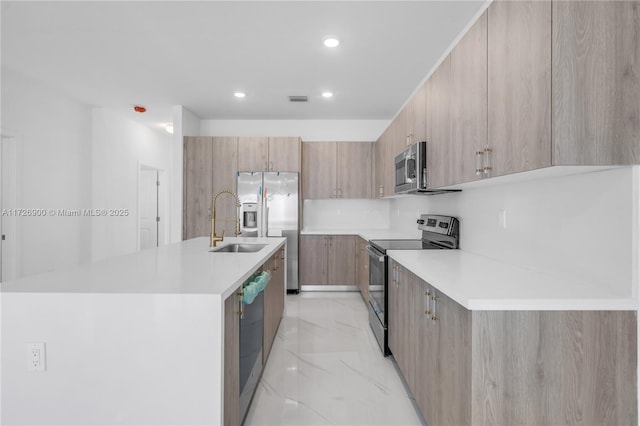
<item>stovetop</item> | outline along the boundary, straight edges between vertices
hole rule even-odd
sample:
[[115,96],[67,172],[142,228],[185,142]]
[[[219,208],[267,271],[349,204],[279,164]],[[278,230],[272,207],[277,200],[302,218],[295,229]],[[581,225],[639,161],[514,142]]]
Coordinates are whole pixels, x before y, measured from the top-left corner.
[[441,247],[425,242],[419,238],[415,240],[371,240],[370,245],[378,250],[383,253],[386,253],[387,250],[409,250],[432,249],[441,249]]

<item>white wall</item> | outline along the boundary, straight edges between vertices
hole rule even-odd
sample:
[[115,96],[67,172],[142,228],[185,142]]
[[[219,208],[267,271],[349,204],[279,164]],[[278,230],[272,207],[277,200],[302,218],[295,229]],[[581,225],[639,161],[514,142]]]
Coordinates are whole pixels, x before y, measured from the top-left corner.
[[183,141],[184,136],[200,136],[200,118],[187,109],[180,105],[175,105],[172,110],[173,116],[174,133],[172,140],[172,163],[173,171],[171,182],[171,231],[170,242],[177,242],[182,240],[183,174]]
[[324,200],[304,200],[303,205],[303,222],[305,230],[324,229],[342,230],[347,229],[385,229],[389,227],[389,200],[367,200],[337,199],[326,199]]
[[[129,216],[94,217],[92,221],[92,259],[96,260],[137,251],[138,241],[137,197],[138,187],[138,164],[142,164],[163,170],[172,176],[172,138],[168,133],[145,126],[104,108],[95,108],[92,113],[92,165],[92,208],[97,209],[129,209]],[[170,215],[165,213],[164,217],[170,220]],[[170,202],[175,205],[175,199]]]
[[299,136],[304,141],[375,141],[383,132],[389,124],[390,120],[202,120],[201,125],[201,135],[212,136]]
[[[16,136],[18,150],[17,179],[17,207],[44,209],[79,209],[91,207],[91,108],[37,82],[2,68],[2,131]],[[16,277],[40,273],[89,261],[91,257],[90,217],[62,217],[49,215],[45,217],[18,218]]]
[[[418,212],[458,216],[461,224],[461,249],[524,267],[545,271],[562,276],[573,276],[628,296],[637,295],[638,253],[637,249],[638,173],[633,167],[613,170],[509,184],[504,184],[465,190],[460,193],[392,199],[390,209],[390,226],[396,230],[409,230],[415,226],[415,217]],[[498,210],[507,211],[507,229],[498,228]]]

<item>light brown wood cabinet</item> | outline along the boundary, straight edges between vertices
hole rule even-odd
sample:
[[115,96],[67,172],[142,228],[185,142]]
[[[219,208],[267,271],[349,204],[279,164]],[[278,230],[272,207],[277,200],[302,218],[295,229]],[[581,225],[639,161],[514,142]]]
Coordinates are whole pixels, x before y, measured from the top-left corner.
[[609,425],[637,424],[637,313],[633,311],[469,311],[391,259],[389,265],[389,347],[428,425],[537,425],[578,424]]
[[388,346],[396,361],[409,387],[413,392],[416,384],[416,356],[417,346],[416,331],[414,319],[414,307],[415,303],[414,290],[416,286],[414,275],[405,271],[401,265],[389,258],[388,265],[388,340]]
[[224,383],[223,424],[226,426],[239,425],[241,420],[240,417],[240,396],[239,379],[240,344],[239,335],[240,331],[239,314],[239,301],[237,293],[241,290],[238,288],[234,293],[225,300],[224,307]]
[[211,224],[210,217],[213,192],[213,145],[210,137],[185,137],[184,144],[183,162],[184,166],[183,195],[184,202],[183,211],[183,239],[188,239],[196,237],[209,235]]
[[553,67],[553,164],[577,165],[640,164],[640,35],[640,2],[636,1],[553,1],[552,35]]
[[356,285],[356,269],[355,265],[356,243],[356,236],[348,235],[301,235],[300,240],[300,285]]
[[286,261],[283,247],[274,254],[263,266],[263,270],[267,271],[271,274],[271,278],[267,286],[264,291],[263,354],[263,363],[266,363],[278,330],[284,310],[285,285],[284,276],[286,268]]
[[491,149],[491,177],[551,166],[551,1],[496,1],[491,4],[488,11],[488,144]]
[[446,185],[453,181],[453,161],[451,143],[451,63],[449,54],[430,77],[426,84],[427,143],[427,188],[437,188]]
[[[487,22],[488,12],[486,10],[450,53],[450,62],[451,82],[450,86],[451,140],[450,162],[451,171],[450,180],[444,181],[445,185],[474,181],[481,178],[483,171],[478,172],[476,161],[479,155],[482,160],[483,153],[487,145]],[[431,164],[437,168],[438,164]]]
[[[183,239],[207,236],[211,234],[211,206],[214,195],[221,190],[226,189],[236,191],[237,157],[237,137],[184,137],[183,223]],[[236,204],[230,199],[219,199],[217,206],[217,218],[222,219],[228,218],[232,219],[236,217]],[[216,224],[218,235],[223,231],[226,236],[234,235],[236,225],[232,222],[220,222]]]
[[368,241],[360,237],[357,238],[356,257],[356,280],[362,297],[366,304],[369,300],[369,256],[366,250],[368,243]]
[[380,198],[393,195],[395,180],[393,159],[391,148],[393,131],[394,127],[392,123],[383,133],[379,138],[375,144],[375,173],[374,198]]
[[238,171],[268,171],[299,172],[301,161],[301,139],[298,137],[238,137],[238,144],[239,149],[238,166]]
[[303,168],[302,176],[303,199],[354,198],[372,198],[373,146],[372,142],[308,142],[303,144],[302,153]]

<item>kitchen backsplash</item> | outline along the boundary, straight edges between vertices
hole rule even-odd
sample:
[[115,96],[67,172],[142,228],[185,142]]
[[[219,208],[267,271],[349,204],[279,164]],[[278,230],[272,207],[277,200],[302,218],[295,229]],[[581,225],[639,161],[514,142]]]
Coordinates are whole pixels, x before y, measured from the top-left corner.
[[[467,189],[460,193],[392,199],[390,203],[390,228],[400,231],[413,229],[417,213],[430,213],[456,216],[460,221],[460,249],[517,265],[562,276],[582,277],[586,282],[607,286],[623,295],[637,291],[638,259],[638,200],[639,170],[638,166],[612,170]],[[500,226],[501,214],[507,228]]]
[[303,227],[308,230],[319,229],[385,229],[389,227],[389,200],[345,199],[324,199],[322,200],[304,200],[303,212]]

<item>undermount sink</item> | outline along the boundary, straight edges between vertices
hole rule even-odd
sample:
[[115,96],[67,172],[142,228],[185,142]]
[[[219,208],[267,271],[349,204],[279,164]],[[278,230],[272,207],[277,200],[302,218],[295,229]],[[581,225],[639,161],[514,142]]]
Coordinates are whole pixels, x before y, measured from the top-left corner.
[[266,246],[266,244],[244,243],[235,243],[209,249],[209,252],[216,253],[252,253],[256,252],[260,250]]

